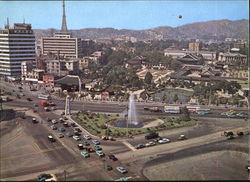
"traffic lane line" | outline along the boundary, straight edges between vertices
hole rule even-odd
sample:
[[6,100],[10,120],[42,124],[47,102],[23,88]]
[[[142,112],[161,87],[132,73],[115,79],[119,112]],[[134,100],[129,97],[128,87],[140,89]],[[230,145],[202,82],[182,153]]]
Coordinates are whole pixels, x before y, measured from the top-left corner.
[[12,156],[13,157],[0,158],[0,160],[10,160],[26,156],[33,155],[37,154],[44,153],[56,150],[64,149],[64,147],[58,147],[54,148],[51,148],[45,149],[35,152],[33,152],[25,154]]
[[137,151],[137,149],[136,149],[129,143],[125,141],[121,143],[123,143],[123,144],[133,151]]

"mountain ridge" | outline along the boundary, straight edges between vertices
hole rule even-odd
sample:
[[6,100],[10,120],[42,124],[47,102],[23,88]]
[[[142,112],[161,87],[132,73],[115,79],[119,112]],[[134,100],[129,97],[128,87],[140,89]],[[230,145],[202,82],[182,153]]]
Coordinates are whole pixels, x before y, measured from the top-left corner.
[[[80,29],[70,30],[74,37],[82,38],[87,39],[112,39],[121,38],[125,36],[134,37],[140,40],[149,39],[215,39],[222,40],[228,37],[233,38],[248,39],[249,27],[249,20],[245,19],[235,20],[222,19],[224,20],[214,20],[203,22],[196,22],[183,25],[175,27],[167,26],[160,26],[148,29],[140,30],[120,29],[116,29],[111,27],[101,28],[84,28]],[[57,32],[61,30],[51,28],[49,29],[34,29],[35,35],[39,38],[43,36],[52,36],[54,32]]]

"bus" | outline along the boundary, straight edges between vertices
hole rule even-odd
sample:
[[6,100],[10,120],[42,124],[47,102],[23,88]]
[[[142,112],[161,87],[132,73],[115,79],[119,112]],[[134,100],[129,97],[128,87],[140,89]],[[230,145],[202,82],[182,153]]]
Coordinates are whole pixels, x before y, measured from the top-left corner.
[[165,113],[176,114],[180,114],[181,112],[180,106],[164,106],[164,109]]
[[52,99],[50,95],[40,94],[38,95],[38,99],[47,100],[51,100]]

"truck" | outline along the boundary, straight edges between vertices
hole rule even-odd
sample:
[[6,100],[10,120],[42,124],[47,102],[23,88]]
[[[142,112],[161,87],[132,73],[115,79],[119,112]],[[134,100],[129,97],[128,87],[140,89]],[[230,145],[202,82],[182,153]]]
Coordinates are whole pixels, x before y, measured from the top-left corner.
[[40,104],[44,107],[48,106],[48,104],[47,100],[40,100]]

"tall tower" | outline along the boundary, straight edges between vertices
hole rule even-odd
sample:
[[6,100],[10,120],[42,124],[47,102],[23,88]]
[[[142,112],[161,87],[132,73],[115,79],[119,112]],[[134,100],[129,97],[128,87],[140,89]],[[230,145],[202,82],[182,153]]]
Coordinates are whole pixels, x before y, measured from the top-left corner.
[[65,6],[65,0],[62,0],[63,4],[63,14],[62,21],[61,32],[67,32],[67,26],[66,19]]

